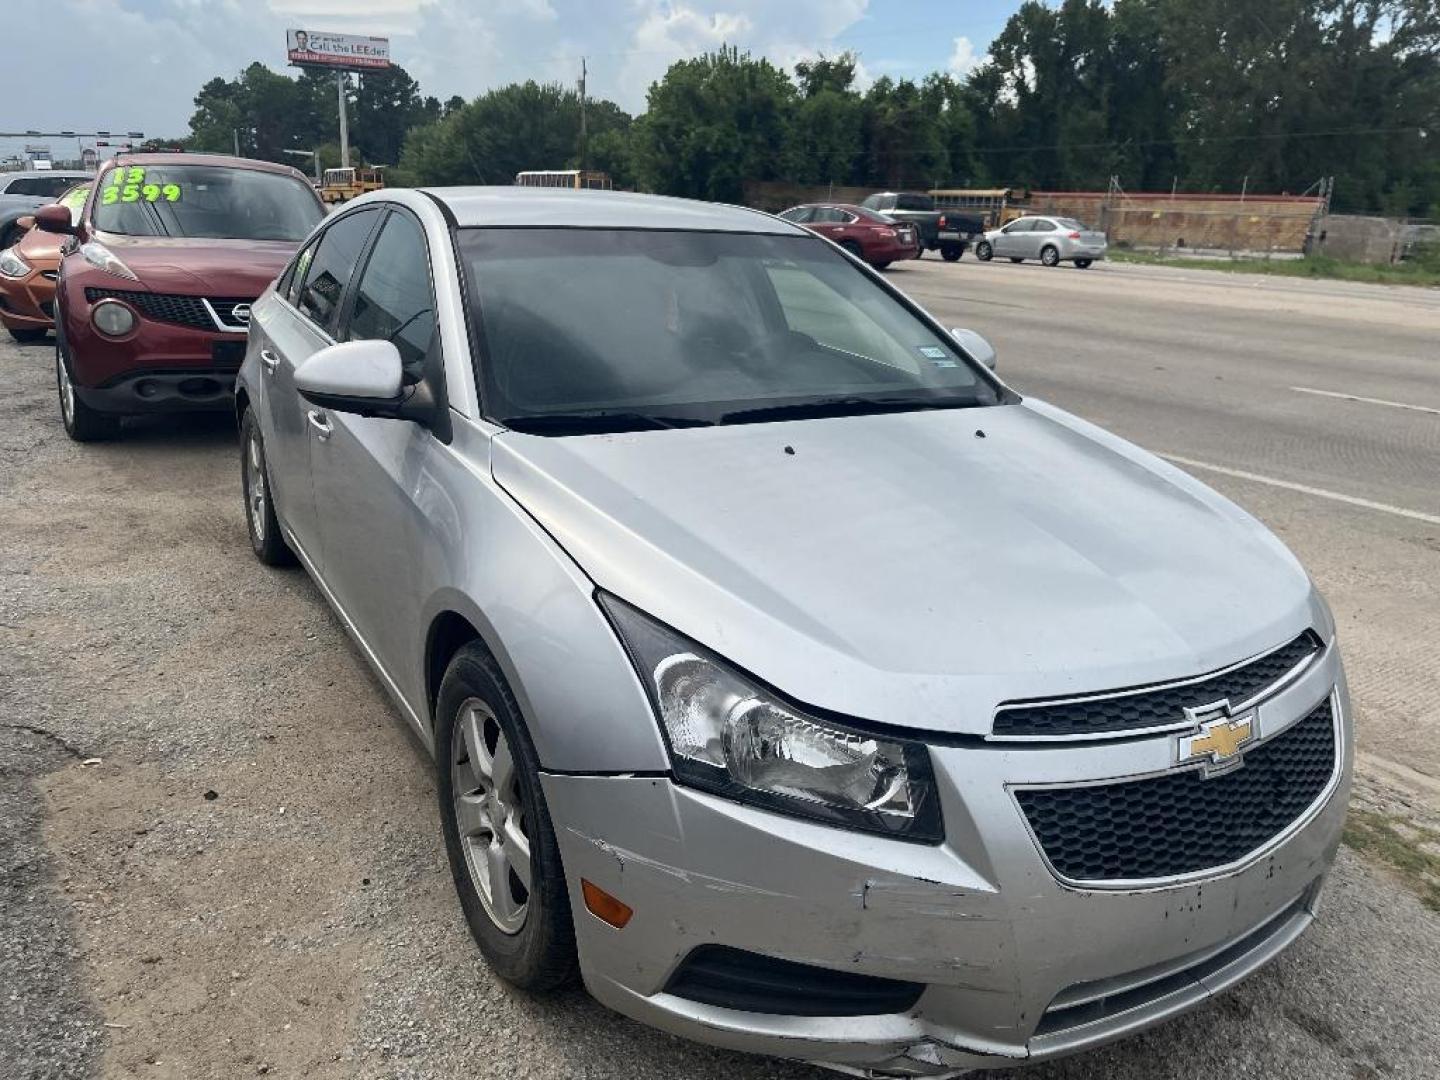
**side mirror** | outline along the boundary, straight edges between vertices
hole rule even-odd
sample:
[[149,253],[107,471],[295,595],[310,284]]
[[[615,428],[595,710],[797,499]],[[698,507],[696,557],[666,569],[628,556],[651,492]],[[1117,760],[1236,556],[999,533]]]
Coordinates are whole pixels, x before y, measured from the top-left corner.
[[294,378],[296,389],[304,399],[322,408],[369,417],[412,421],[429,429],[440,440],[448,444],[453,438],[439,349],[432,349],[425,359],[423,378],[406,387],[402,361],[397,347],[387,340],[359,340],[331,345],[313,354],[296,368]]
[[34,215],[24,215],[14,220],[15,227],[21,230],[29,230],[36,224]]
[[73,235],[77,232],[77,228],[72,222],[71,212],[69,208],[59,204],[51,204],[40,207],[34,215],[34,224],[43,232],[65,235]]
[[403,375],[401,357],[393,343],[379,340],[359,340],[332,345],[313,354],[295,369],[295,386],[302,396],[316,405],[338,411],[374,415],[378,409],[397,405],[402,391]]
[[992,371],[996,368],[996,351],[986,338],[974,331],[958,327],[951,330],[952,336],[968,355]]

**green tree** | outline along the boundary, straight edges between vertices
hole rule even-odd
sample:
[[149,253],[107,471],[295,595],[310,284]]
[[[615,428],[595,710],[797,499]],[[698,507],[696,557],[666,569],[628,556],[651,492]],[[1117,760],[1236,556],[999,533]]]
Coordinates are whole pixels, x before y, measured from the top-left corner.
[[[495,89],[463,106],[447,109],[442,119],[411,129],[400,157],[399,179],[422,184],[510,184],[520,170],[577,168],[580,107],[578,95],[572,89],[531,81]],[[610,101],[592,100],[587,104],[587,119],[593,158],[597,145],[610,153],[613,133],[622,133],[630,126],[630,117]]]
[[636,128],[634,145],[637,176],[649,191],[729,202],[741,202],[745,181],[785,178],[796,88],[784,72],[765,59],[755,59],[735,48],[723,47],[715,53],[675,63],[648,92],[648,111]]

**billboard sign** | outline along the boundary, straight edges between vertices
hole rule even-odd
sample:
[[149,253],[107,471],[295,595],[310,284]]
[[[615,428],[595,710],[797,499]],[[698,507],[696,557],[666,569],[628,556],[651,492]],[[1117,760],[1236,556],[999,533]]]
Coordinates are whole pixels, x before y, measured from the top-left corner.
[[290,65],[315,66],[354,70],[369,70],[387,68],[390,64],[390,47],[388,38],[291,29],[287,31],[287,54]]

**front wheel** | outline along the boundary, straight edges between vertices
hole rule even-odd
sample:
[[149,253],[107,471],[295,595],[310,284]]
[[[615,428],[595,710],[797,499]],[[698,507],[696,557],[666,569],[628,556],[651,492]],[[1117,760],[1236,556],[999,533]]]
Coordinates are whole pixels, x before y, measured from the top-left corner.
[[247,530],[253,551],[262,563],[271,566],[291,565],[296,559],[283,537],[273,505],[268,469],[261,432],[253,409],[246,409],[241,421],[241,454],[242,490],[245,504]]
[[1041,256],[1041,262],[1047,267],[1053,267],[1057,266],[1060,260],[1058,250],[1053,246],[1047,245],[1042,249]]
[[500,978],[523,989],[541,991],[559,988],[573,979],[577,961],[571,910],[559,849],[539,779],[538,761],[516,703],[495,660],[482,645],[474,641],[457,652],[442,681],[437,704],[435,752],[442,829],[454,881],[469,928],[489,966]]
[[49,332],[43,328],[13,328],[7,328],[13,340],[21,344],[31,344],[43,341]]
[[986,262],[990,261],[993,257],[994,253],[990,242],[981,240],[976,246],[975,251],[976,257],[979,261]]
[[75,442],[91,442],[108,440],[117,436],[120,428],[119,418],[90,408],[77,395],[62,345],[62,341],[57,332],[56,359],[56,380],[63,426],[68,436]]
[[1092,265],[1092,260],[1088,259],[1076,259],[1074,262],[1075,267],[1082,270],[1087,269]]

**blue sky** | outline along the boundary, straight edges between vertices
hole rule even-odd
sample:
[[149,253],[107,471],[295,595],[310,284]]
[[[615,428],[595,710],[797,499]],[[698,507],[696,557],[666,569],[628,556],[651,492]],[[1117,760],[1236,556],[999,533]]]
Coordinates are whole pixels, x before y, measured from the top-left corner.
[[[54,49],[7,49],[7,93],[0,95],[0,130],[142,130],[148,135],[184,134],[198,87],[214,75],[232,76],[254,58],[284,70],[284,29],[291,27],[391,35],[393,56],[433,95],[472,97],[493,86],[528,78],[573,81],[582,55],[588,56],[591,94],[614,99],[631,112],[643,111],[645,90],[674,59],[698,54],[724,40],[788,65],[805,56],[851,48],[860,53],[864,77],[918,77],[931,70],[963,70],[978,60],[1021,0],[523,0],[4,0],[6,26],[66,27],[68,63],[58,64]],[[0,158],[19,150],[19,141],[0,139]],[[75,144],[52,140],[57,156],[73,153]]]

